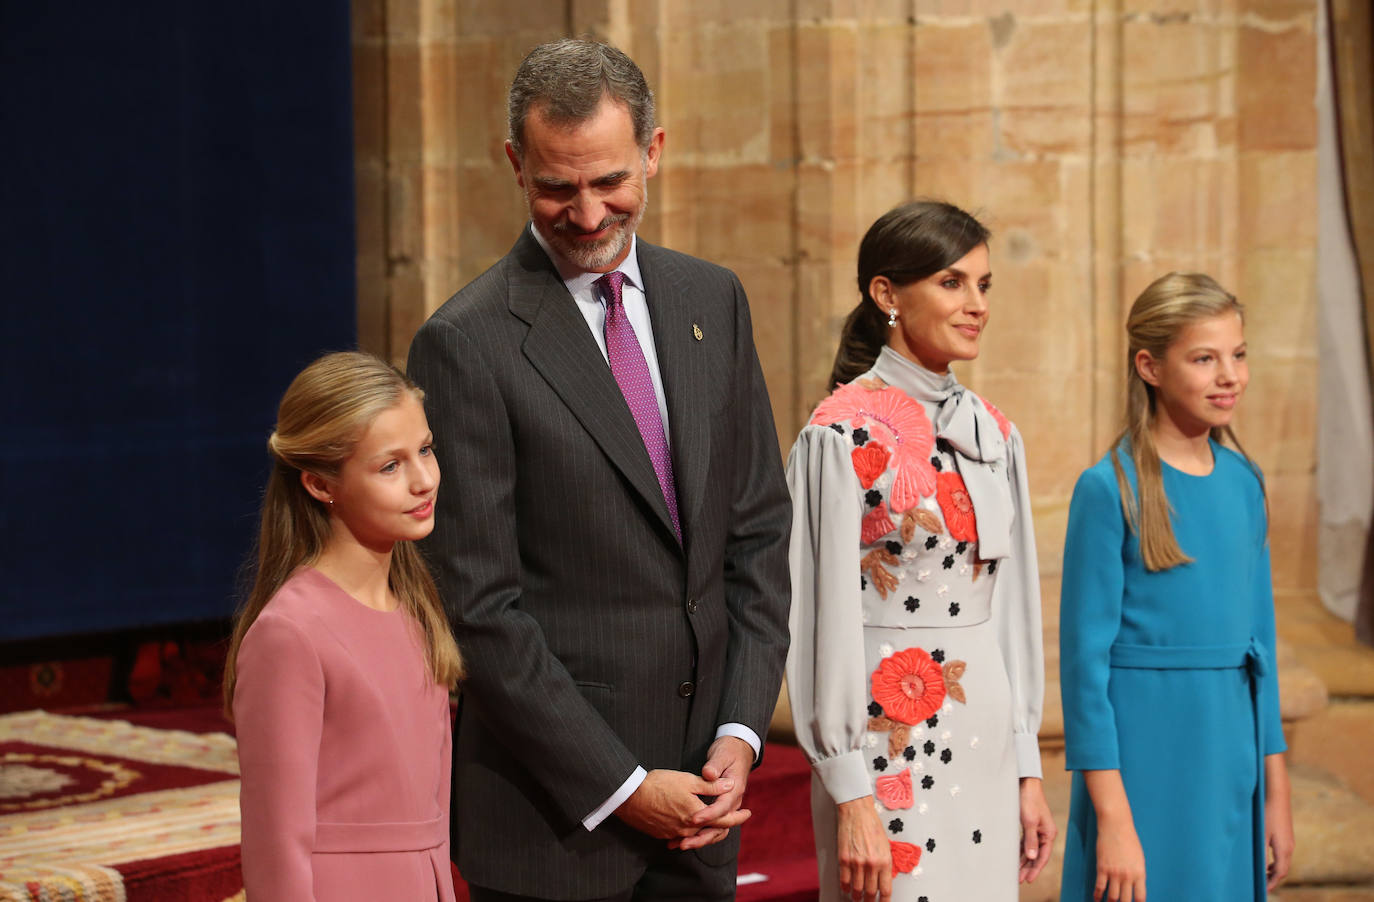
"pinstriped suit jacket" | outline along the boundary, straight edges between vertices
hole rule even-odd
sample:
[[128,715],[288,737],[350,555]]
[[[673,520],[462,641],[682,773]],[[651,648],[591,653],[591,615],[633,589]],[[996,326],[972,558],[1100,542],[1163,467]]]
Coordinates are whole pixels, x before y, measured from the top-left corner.
[[[451,298],[420,329],[410,350],[409,373],[423,387],[443,476],[434,531],[425,546],[470,671],[454,730],[453,845],[461,873],[473,883],[506,892],[557,898],[612,895],[634,884],[663,843],[633,831],[613,816],[590,833],[579,822],[625,782],[636,765],[699,772],[719,723],[739,722],[765,735],[780,682],[787,643],[789,498],[742,285],[728,269],[639,241],[638,251],[667,403],[683,540],[677,541],[646,449],[614,378],[551,261],[526,229],[506,257]],[[729,840],[696,853],[712,865],[728,864],[738,850],[738,830]]]

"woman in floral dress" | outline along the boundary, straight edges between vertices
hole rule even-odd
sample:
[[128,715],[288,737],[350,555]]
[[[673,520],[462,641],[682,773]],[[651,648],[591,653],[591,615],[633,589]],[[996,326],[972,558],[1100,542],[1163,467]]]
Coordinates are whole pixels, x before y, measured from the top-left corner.
[[832,377],[833,394],[819,405],[791,452],[788,469],[793,500],[791,649],[786,672],[799,742],[813,764],[812,805],[822,900],[854,898],[932,902],[1015,900],[1018,882],[1034,879],[1045,865],[1056,832],[1043,795],[1037,738],[1043,695],[1043,660],[1037,568],[1021,437],[1001,412],[958,383],[948,365],[975,357],[988,316],[988,232],[975,218],[949,204],[921,201],[895,208],[872,225],[860,246],[858,272],[862,301],[845,323]]

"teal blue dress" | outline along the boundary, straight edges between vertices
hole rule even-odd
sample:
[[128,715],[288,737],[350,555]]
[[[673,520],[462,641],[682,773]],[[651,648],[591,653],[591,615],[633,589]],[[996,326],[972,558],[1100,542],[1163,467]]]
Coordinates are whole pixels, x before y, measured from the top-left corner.
[[[1215,464],[1210,475],[1191,476],[1162,463],[1175,537],[1193,562],[1155,573],[1145,570],[1136,536],[1127,528],[1110,454],[1080,476],[1073,493],[1064,555],[1060,637],[1060,662],[1068,769],[1074,772],[1060,900],[1091,900],[1096,874],[1096,819],[1081,771],[1119,769],[1145,856],[1146,889],[1151,899],[1265,900],[1264,756],[1284,751],[1274,660],[1275,629],[1265,504],[1260,473],[1239,454],[1212,441]],[[1136,476],[1127,450],[1118,454],[1134,493]]]

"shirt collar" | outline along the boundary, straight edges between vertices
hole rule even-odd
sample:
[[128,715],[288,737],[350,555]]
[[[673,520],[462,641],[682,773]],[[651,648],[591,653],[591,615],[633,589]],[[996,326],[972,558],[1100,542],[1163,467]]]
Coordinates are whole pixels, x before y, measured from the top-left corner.
[[[583,272],[568,264],[559,257],[531,222],[529,228],[535,240],[558,269],[560,277],[571,294],[576,297],[583,293],[595,295],[593,284],[605,274],[594,272]],[[643,292],[644,288],[637,256],[637,235],[632,233],[629,253],[616,269],[624,274],[627,282]]]

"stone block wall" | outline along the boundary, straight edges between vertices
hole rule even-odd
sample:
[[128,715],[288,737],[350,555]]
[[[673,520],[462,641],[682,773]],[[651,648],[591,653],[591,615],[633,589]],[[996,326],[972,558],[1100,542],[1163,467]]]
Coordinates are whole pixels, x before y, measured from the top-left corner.
[[1055,582],[1072,484],[1117,432],[1124,360],[1122,317],[1140,288],[1169,269],[1205,269],[1242,297],[1248,308],[1253,382],[1237,430],[1268,475],[1276,588],[1307,593],[1315,588],[1315,0],[499,0],[354,0],[361,334],[364,345],[403,361],[409,339],[427,313],[506,252],[526,217],[503,150],[505,88],[522,55],[540,40],[585,33],[615,42],[640,63],[656,92],[667,142],[642,232],[647,239],[722,263],[738,272],[748,292],[783,453],[823,392],[841,320],[858,300],[853,261],[862,232],[882,211],[914,195],[936,195],[981,213],[994,231],[992,317],[981,357],[958,374],[1015,419],[1027,439],[1042,571]]

